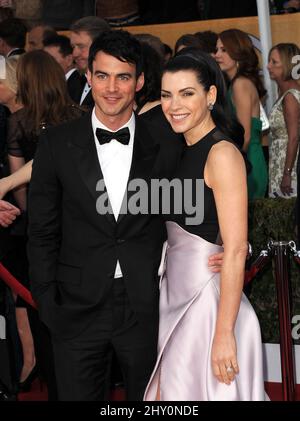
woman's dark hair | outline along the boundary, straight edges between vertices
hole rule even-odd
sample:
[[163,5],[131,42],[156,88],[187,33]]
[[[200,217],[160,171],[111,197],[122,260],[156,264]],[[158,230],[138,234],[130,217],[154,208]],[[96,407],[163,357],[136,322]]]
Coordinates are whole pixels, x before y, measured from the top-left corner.
[[17,72],[18,91],[17,95],[19,100],[24,106],[24,111],[27,131],[34,135],[38,135],[42,126],[54,126],[79,116],[83,113],[78,107],[72,106],[72,102],[69,96],[64,73],[61,67],[51,55],[42,50],[35,50],[21,55],[18,61]]
[[237,72],[231,83],[240,76],[244,76],[253,82],[261,99],[266,93],[266,92],[259,74],[259,61],[251,40],[249,36],[243,31],[236,29],[230,29],[224,31],[219,34],[219,37],[223,44],[226,51],[232,59],[237,62]]
[[242,149],[244,138],[244,130],[233,113],[230,110],[226,94],[227,89],[223,75],[217,63],[210,55],[195,48],[186,48],[181,51],[166,64],[163,73],[170,72],[172,73],[183,70],[191,71],[195,73],[198,81],[207,93],[212,85],[216,86],[217,90],[217,97],[211,115],[216,126],[226,135],[235,142],[238,147]]
[[127,62],[136,66],[136,79],[140,76],[143,70],[142,53],[140,43],[133,35],[126,31],[120,30],[114,30],[112,31],[106,31],[100,34],[93,42],[89,50],[88,67],[92,73],[93,67],[93,63],[98,52],[103,52],[114,57],[123,62]]
[[139,108],[148,102],[156,101],[160,99],[161,91],[161,80],[163,65],[163,58],[159,55],[155,49],[146,43],[141,42],[141,46],[143,58],[144,68],[144,74],[145,82],[142,89],[136,93],[136,102]]

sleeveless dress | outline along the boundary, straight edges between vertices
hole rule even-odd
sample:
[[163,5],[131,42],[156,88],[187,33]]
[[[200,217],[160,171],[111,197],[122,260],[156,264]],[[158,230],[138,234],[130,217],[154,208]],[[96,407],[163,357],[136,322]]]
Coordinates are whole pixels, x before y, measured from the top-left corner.
[[[267,165],[265,159],[261,142],[262,124],[260,118],[252,117],[251,120],[251,129],[250,140],[247,152],[247,157],[252,167],[251,171],[248,176],[247,182],[248,188],[248,196],[249,200],[266,197],[265,196],[267,190],[268,180],[268,176]],[[232,98],[232,91],[230,87],[228,91],[228,96],[231,108],[236,115],[236,109],[233,103]]]
[[[186,215],[170,214],[166,222],[168,238],[164,261],[164,272],[161,278],[160,299],[160,312],[158,354],[157,362],[145,392],[144,401],[156,400],[158,384],[160,389],[160,401],[212,401],[265,400],[263,373],[261,334],[258,320],[252,307],[243,293],[235,328],[235,336],[237,344],[237,354],[240,372],[230,386],[221,383],[213,376],[211,361],[211,350],[217,318],[220,289],[220,275],[212,273],[208,267],[208,259],[210,255],[222,251],[222,247],[216,244],[219,230],[216,207],[212,190],[204,184],[204,216],[203,223],[198,225],[185,225]],[[204,179],[204,169],[208,154],[212,146],[221,140],[228,140],[220,131],[214,129],[194,145],[186,147],[175,178],[182,180]]]
[[[296,167],[298,151],[294,166],[291,173],[291,186],[293,189],[293,193],[289,196],[285,196],[281,193],[280,186],[282,180],[285,163],[288,140],[288,135],[283,112],[283,100],[288,93],[292,94],[300,105],[300,90],[294,89],[289,89],[276,101],[270,113],[269,118],[271,135],[269,151],[269,196],[274,197],[279,196],[289,198],[293,196],[297,196],[297,178]],[[299,134],[300,132],[300,120],[299,123]]]

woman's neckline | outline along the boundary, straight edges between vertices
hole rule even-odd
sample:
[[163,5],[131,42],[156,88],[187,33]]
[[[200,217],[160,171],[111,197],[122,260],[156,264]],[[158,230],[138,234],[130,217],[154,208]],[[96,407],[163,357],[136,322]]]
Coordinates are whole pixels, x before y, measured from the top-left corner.
[[202,137],[197,141],[194,143],[190,145],[189,146],[186,142],[185,145],[187,149],[191,149],[196,147],[198,145],[204,140],[211,134],[215,132],[217,129],[216,125],[215,127],[208,132]]

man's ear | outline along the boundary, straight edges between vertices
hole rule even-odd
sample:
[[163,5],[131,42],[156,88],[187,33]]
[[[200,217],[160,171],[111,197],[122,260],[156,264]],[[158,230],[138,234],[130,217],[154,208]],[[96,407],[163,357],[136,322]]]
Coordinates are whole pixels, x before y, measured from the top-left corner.
[[140,91],[144,85],[145,82],[144,73],[140,73],[142,74],[138,77],[136,87],[136,92]]

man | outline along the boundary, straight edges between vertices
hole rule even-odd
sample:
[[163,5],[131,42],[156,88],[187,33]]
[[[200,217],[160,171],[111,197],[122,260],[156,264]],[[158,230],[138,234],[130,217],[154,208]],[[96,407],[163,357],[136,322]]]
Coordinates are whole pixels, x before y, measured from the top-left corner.
[[[156,359],[157,345],[159,283],[158,270],[165,233],[164,223],[158,215],[126,213],[120,213],[120,208],[129,203],[133,193],[129,191],[127,183],[141,178],[149,187],[151,180],[165,178],[172,174],[181,156],[182,144],[167,138],[153,137],[146,124],[133,113],[134,95],[143,86],[142,59],[140,44],[131,34],[121,31],[106,31],[96,39],[90,49],[88,77],[95,102],[93,112],[78,120],[50,130],[44,134],[34,160],[29,199],[29,252],[32,293],[38,304],[41,319],[47,324],[52,332],[59,394],[60,400],[102,400],[106,397],[107,373],[111,351],[115,351],[123,373],[127,400],[141,400]],[[101,189],[104,181],[104,194],[108,194],[108,211],[97,205],[104,195]]]
[[[139,43],[129,33],[117,31],[103,33],[91,47],[88,77],[92,87],[95,106],[93,113],[75,122],[49,131],[42,140],[34,164],[30,190],[29,209],[30,218],[29,253],[31,268],[32,292],[39,305],[40,316],[53,333],[57,377],[60,400],[100,400],[105,398],[105,392],[109,351],[114,348],[124,373],[124,379],[128,400],[141,400],[156,357],[158,311],[158,277],[157,272],[160,260],[161,248],[165,233],[161,219],[150,215],[118,215],[128,179],[138,178],[149,179],[151,175],[160,178],[166,176],[173,171],[180,154],[181,146],[168,141],[153,140],[146,126],[135,118],[133,108],[135,92],[142,88],[144,79],[141,70],[141,52]],[[107,144],[100,144],[96,135],[97,128],[114,131],[119,130],[123,126],[128,127],[130,134],[129,145],[124,145],[115,140]],[[100,194],[96,190],[97,181],[104,180],[114,214],[97,214],[96,202]],[[73,345],[77,350],[73,356]],[[87,341],[92,346],[86,347]]]
[[32,51],[40,49],[43,49],[44,45],[44,40],[45,40],[49,37],[55,36],[56,35],[56,31],[51,27],[47,25],[41,24],[36,24],[29,30],[28,34],[27,47],[27,51]]
[[[88,68],[88,63],[89,49],[94,39],[104,31],[110,30],[110,28],[107,22],[103,19],[93,16],[90,16],[77,20],[70,28],[71,33],[70,35],[71,43],[73,50],[73,58],[77,68],[82,75],[86,75]],[[79,104],[83,106],[92,109],[94,105],[93,99],[87,79],[81,91]]]
[[44,50],[52,56],[60,65],[64,71],[67,83],[69,93],[74,102],[79,104],[81,97],[82,90],[85,83],[82,77],[74,66],[72,52],[72,47],[69,38],[65,36],[61,35],[55,35],[55,36],[48,38],[44,42]]
[[6,56],[7,58],[13,55],[18,55],[24,53],[24,49],[25,45],[27,29],[23,22],[19,19],[15,18],[8,18],[0,23],[0,55]]

